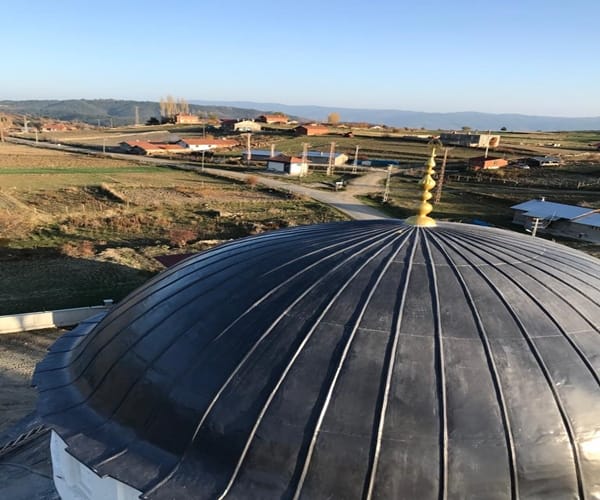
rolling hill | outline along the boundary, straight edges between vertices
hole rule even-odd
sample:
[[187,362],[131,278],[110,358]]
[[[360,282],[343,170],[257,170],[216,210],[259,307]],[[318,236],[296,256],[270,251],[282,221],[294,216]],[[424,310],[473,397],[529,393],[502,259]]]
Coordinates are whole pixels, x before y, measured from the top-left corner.
[[436,113],[386,109],[370,109],[291,105],[242,101],[211,101],[194,100],[189,101],[198,104],[226,105],[246,108],[249,107],[266,111],[279,111],[292,115],[306,117],[312,120],[325,121],[330,113],[335,112],[339,113],[341,120],[351,122],[365,122],[375,124],[383,124],[396,127],[423,128],[434,130],[443,129],[459,129],[464,126],[480,130],[498,130],[503,127],[513,131],[523,131],[592,130],[600,130],[600,117],[585,117],[577,118],[542,116],[518,114],[499,114],[475,112],[464,112]]
[[[498,130],[504,127],[512,131],[600,130],[600,117],[559,117],[516,114],[499,114],[475,112],[432,113],[416,111],[329,107],[325,106],[291,105],[242,101],[217,101],[191,100],[190,105],[190,112],[197,114],[205,114],[219,118],[254,118],[262,113],[279,111],[300,120],[326,121],[328,115],[333,112],[338,112],[342,121],[381,124],[396,127],[421,128],[433,130],[455,130],[465,126],[478,130]],[[73,99],[71,100],[46,100],[0,101],[0,111],[16,115],[26,115],[30,118],[41,117],[70,121],[79,121],[95,125],[129,125],[135,123],[136,106],[139,114],[139,122],[144,123],[150,118],[160,116],[159,102],[109,99]]]
[[[136,107],[138,108],[139,122],[144,124],[150,117],[160,117],[160,107],[158,102],[108,99],[89,100],[85,99],[75,99],[71,100],[46,100],[0,101],[0,111],[15,115],[26,115],[30,117],[46,117],[59,120],[72,121],[79,121],[96,125],[127,125],[135,124]],[[205,113],[221,118],[254,118],[263,112],[256,109],[243,109],[226,105],[204,105],[190,104],[190,112],[197,114]]]

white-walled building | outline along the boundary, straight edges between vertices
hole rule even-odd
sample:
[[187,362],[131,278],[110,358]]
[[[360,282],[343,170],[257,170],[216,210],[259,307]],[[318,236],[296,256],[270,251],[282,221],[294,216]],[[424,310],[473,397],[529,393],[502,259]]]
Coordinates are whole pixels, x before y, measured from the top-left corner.
[[306,175],[308,172],[308,163],[303,161],[301,158],[281,154],[277,156],[269,158],[267,165],[267,170],[277,172],[284,173],[289,175],[298,176]]

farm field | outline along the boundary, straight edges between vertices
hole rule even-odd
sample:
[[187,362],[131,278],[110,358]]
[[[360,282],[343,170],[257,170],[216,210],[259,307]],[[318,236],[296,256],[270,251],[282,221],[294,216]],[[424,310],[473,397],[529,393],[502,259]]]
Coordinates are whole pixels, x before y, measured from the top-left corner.
[[79,155],[6,143],[0,145],[0,281],[3,285],[0,291],[0,314],[100,304],[106,298],[119,300],[163,267],[153,258],[158,255],[197,252],[229,239],[295,225],[344,219],[339,213],[312,200],[298,199],[288,194],[190,172],[113,159]]
[[[0,279],[14,281],[13,294],[0,292],[0,313],[51,308],[94,304],[105,298],[119,299],[163,267],[153,258],[157,255],[199,251],[225,240],[291,225],[340,219],[339,213],[313,201],[295,199],[288,194],[262,190],[251,185],[140,163],[139,158],[113,159],[7,144],[0,144],[0,263],[11,262],[16,265],[0,266]],[[600,140],[599,132],[518,133],[502,132],[501,145],[489,154],[515,160],[528,156],[541,155],[561,156],[562,167],[527,170],[512,168],[476,173],[463,172],[468,158],[484,154],[482,150],[450,146],[442,200],[434,209],[436,219],[455,221],[481,221],[513,230],[511,205],[543,195],[547,200],[596,208],[600,206],[600,153],[591,146]],[[391,179],[389,203],[381,204],[382,187],[364,201],[387,211],[391,216],[403,218],[414,213],[417,198],[416,185],[429,152],[427,141],[406,139],[405,134],[433,134],[437,131],[354,131],[354,137],[342,137],[343,128],[338,136],[296,137],[287,132],[268,131],[252,135],[252,148],[268,149],[272,146],[287,154],[300,154],[304,143],[312,150],[328,151],[333,140],[337,150],[353,158],[357,144],[363,157],[395,159],[401,163]],[[164,127],[86,130],[52,134],[48,139],[55,143],[115,147],[120,141],[135,138],[161,141],[173,135],[202,135],[201,127],[168,128]],[[239,147],[206,160],[206,165],[250,173],[264,171],[264,163],[238,161],[245,148]],[[326,165],[311,165],[309,176],[289,181],[331,190],[333,181],[352,178],[352,166],[336,167],[334,177],[325,176]],[[600,257],[598,246],[564,240],[568,244]],[[63,275],[71,275],[75,286],[59,286]],[[22,304],[16,297],[26,295],[31,283],[37,285]],[[438,147],[437,168],[439,173],[442,151]],[[45,291],[60,288],[50,299]]]

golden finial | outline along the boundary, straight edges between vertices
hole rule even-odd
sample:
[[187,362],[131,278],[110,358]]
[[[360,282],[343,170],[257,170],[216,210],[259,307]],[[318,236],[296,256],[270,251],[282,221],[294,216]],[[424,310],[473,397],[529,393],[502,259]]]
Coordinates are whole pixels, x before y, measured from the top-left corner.
[[413,216],[406,219],[405,223],[408,224],[417,226],[428,227],[436,226],[436,221],[427,215],[433,210],[432,205],[427,201],[433,197],[430,191],[435,187],[436,183],[431,175],[434,173],[435,161],[435,146],[432,146],[431,152],[431,156],[425,164],[427,168],[424,175],[419,184],[422,188],[422,193],[420,206],[418,215]]

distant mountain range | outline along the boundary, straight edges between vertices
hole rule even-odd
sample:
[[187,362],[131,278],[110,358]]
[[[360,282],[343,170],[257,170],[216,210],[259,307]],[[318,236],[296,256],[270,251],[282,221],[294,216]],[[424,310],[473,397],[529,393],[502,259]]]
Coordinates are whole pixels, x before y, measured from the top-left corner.
[[[411,111],[291,105],[242,101],[217,101],[191,100],[190,105],[190,112],[197,114],[206,114],[220,118],[254,118],[263,113],[274,112],[282,112],[302,121],[326,121],[330,113],[337,112],[343,122],[363,122],[396,127],[423,128],[434,130],[456,130],[466,126],[478,130],[498,130],[505,126],[507,130],[516,131],[600,130],[600,117],[587,117],[575,118],[527,115],[519,114],[499,114],[472,112],[434,113]],[[160,117],[159,102],[105,99],[90,100],[86,99],[73,100],[48,100],[0,101],[0,111],[17,115],[27,115],[29,119],[33,117],[47,117],[53,119],[84,122],[97,125],[130,125],[135,123],[136,106],[138,111],[139,122],[143,124],[152,117]]]
[[234,107],[251,108],[272,111],[279,111],[317,121],[326,121],[328,115],[333,112],[337,112],[340,116],[341,121],[356,122],[364,122],[397,127],[422,128],[434,130],[460,129],[464,126],[480,130],[498,130],[504,127],[513,131],[600,130],[600,117],[559,117],[516,114],[500,114],[473,112],[434,113],[387,109],[389,110],[314,106],[288,105],[273,103],[252,102],[244,101],[211,101],[193,100],[189,101],[198,104],[226,105]]

